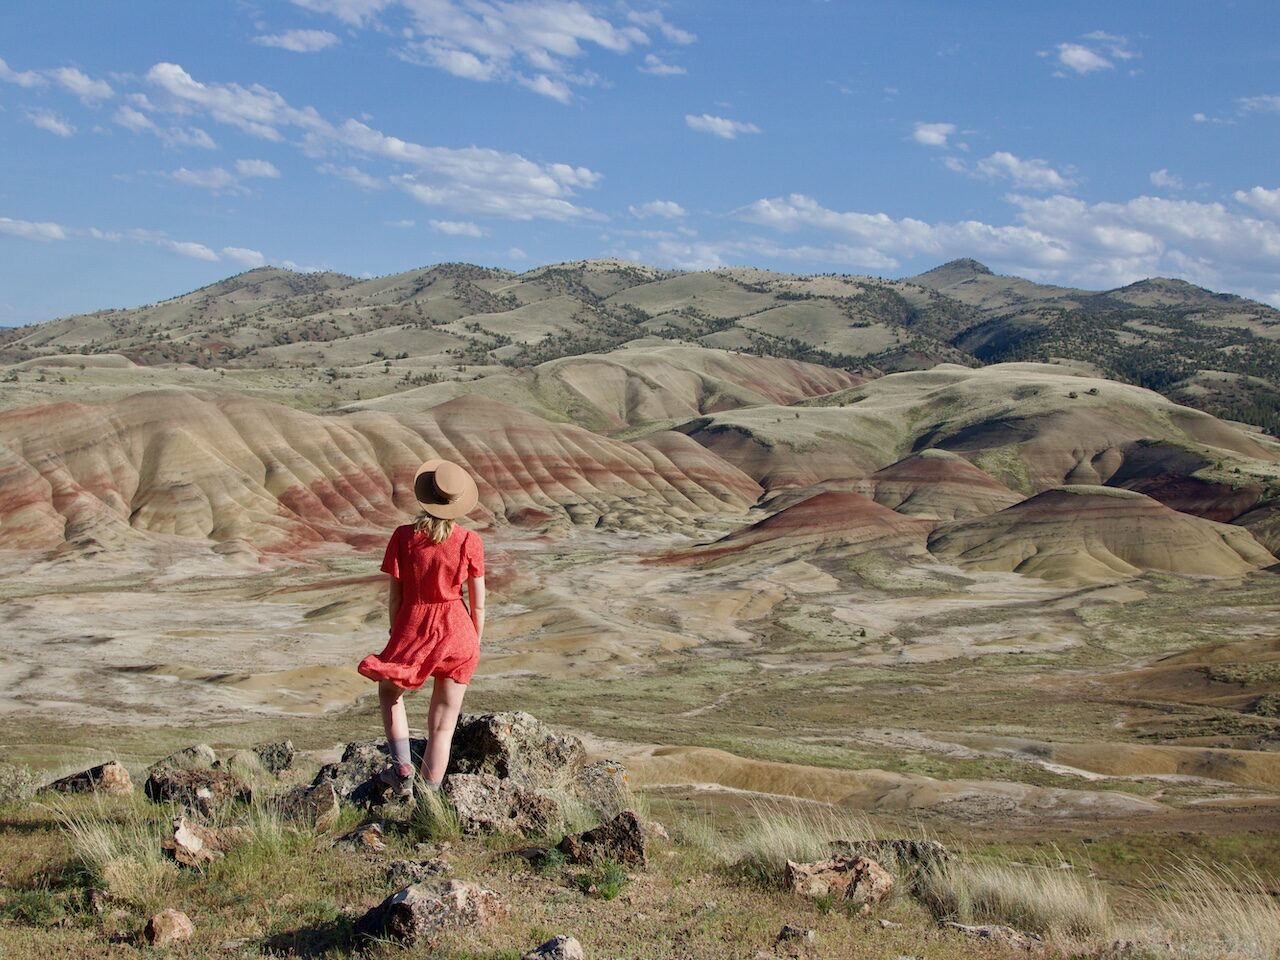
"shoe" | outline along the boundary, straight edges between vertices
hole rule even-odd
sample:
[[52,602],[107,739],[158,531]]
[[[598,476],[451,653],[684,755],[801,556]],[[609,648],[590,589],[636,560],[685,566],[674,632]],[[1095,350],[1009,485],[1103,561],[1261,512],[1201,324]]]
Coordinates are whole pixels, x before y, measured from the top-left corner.
[[378,781],[388,787],[392,795],[397,799],[405,800],[412,799],[413,793],[413,774],[404,777],[400,776],[397,765],[393,764],[382,770],[378,775]]

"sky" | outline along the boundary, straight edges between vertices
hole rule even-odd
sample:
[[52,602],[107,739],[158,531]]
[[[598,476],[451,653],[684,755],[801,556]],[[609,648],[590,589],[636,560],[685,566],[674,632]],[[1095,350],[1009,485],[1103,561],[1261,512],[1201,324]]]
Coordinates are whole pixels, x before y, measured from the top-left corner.
[[1074,0],[1070,3],[931,0],[215,0],[46,0],[0,5],[0,326],[154,302],[264,264],[373,277],[452,260],[520,270],[579,258],[616,257],[690,271],[745,264],[784,271],[909,276],[957,257],[974,257],[999,272],[1098,290],[1164,275],[1280,305],[1280,10],[1275,0]]

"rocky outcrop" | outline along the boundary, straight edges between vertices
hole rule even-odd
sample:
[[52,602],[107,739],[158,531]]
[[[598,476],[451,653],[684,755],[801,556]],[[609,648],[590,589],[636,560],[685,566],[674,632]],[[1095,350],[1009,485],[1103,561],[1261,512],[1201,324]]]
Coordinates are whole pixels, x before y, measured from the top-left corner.
[[341,811],[340,800],[332,783],[326,781],[318,784],[300,786],[287,793],[277,801],[277,808],[285,819],[306,824],[318,831],[328,830],[337,821]]
[[63,793],[101,793],[117,795],[131,793],[133,789],[133,784],[127,769],[121,763],[110,761],[81,772],[53,781],[45,789]]
[[161,844],[165,854],[179,864],[191,867],[203,867],[223,857],[227,851],[249,839],[253,833],[247,828],[234,826],[215,828],[207,827],[190,821],[181,816],[174,819],[172,836]]
[[580,740],[575,737],[558,734],[537,718],[525,712],[462,715],[455,729],[448,774],[489,774],[528,788],[564,788],[577,780],[586,764],[586,752]]
[[860,906],[860,912],[868,912],[891,893],[894,885],[893,876],[876,862],[866,857],[835,856],[826,860],[808,863],[786,862],[786,881],[792,892],[808,897],[833,896]]
[[291,740],[263,743],[254,745],[253,750],[267,772],[276,773],[292,769],[296,756],[296,750]]
[[643,866],[647,864],[647,830],[640,818],[633,811],[623,811],[605,823],[579,834],[564,837],[559,844],[559,849],[571,863],[590,863],[603,860],[610,860],[617,863]]
[[164,769],[184,770],[195,769],[213,769],[219,760],[214,749],[206,744],[195,744],[175,752],[153,764],[149,770],[153,771]]
[[[387,785],[378,780],[378,774],[391,763],[391,757],[384,739],[351,742],[347,744],[339,761],[322,766],[312,781],[312,785],[318,787],[326,783],[330,784],[340,799],[358,805],[367,806],[383,802],[388,789]],[[426,742],[421,739],[412,739],[411,750],[415,764],[420,758]]]
[[502,779],[492,774],[454,774],[446,777],[442,788],[444,795],[456,810],[464,833],[502,833],[529,836],[545,835],[553,830],[562,818],[560,806],[554,798],[509,779]]
[[428,883],[412,884],[396,892],[359,919],[355,925],[356,934],[364,938],[384,938],[410,944],[422,942],[442,929],[487,925],[506,916],[506,907],[499,895],[470,882],[455,879]]
[[152,769],[144,787],[147,798],[159,803],[172,803],[202,817],[210,818],[227,803],[234,801],[249,803],[252,799],[252,789],[238,776],[225,770],[184,769],[162,766]]

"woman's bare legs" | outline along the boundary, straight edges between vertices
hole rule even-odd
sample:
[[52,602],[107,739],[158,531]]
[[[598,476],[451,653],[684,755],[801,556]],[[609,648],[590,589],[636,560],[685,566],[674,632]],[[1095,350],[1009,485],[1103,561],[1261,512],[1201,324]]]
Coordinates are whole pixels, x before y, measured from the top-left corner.
[[447,677],[438,676],[434,679],[428,719],[428,740],[422,773],[429,785],[438,786],[444,777],[448,764],[453,734],[467,687]]
[[397,765],[397,773],[403,778],[411,776],[413,771],[409,748],[409,730],[403,698],[405,690],[393,682],[382,679],[378,685],[381,712],[389,747],[394,761]]

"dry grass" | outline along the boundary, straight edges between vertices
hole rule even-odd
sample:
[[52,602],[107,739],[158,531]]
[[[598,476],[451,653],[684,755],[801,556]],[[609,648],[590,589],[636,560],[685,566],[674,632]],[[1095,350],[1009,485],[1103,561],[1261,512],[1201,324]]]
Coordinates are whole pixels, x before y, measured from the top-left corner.
[[1064,946],[1086,944],[1106,939],[1113,930],[1112,910],[1102,885],[1074,871],[1039,865],[1021,866],[983,860],[953,860],[916,877],[916,895],[937,919],[965,923],[996,923],[1033,933]]
[[1153,943],[1180,956],[1195,958],[1238,958],[1242,960],[1274,960],[1280,956],[1280,900],[1261,874],[1251,870],[1210,865],[1198,860],[1187,860],[1161,878],[1165,891],[1155,906],[1151,923],[1137,932],[1136,939]]
[[750,818],[742,830],[738,840],[725,846],[729,861],[760,882],[770,886],[782,884],[787,860],[800,862],[826,859],[832,855],[831,842],[839,840],[868,840],[874,838],[874,832],[869,821],[864,816],[849,814],[832,807],[822,806],[803,813],[773,804],[757,803],[752,805]]

